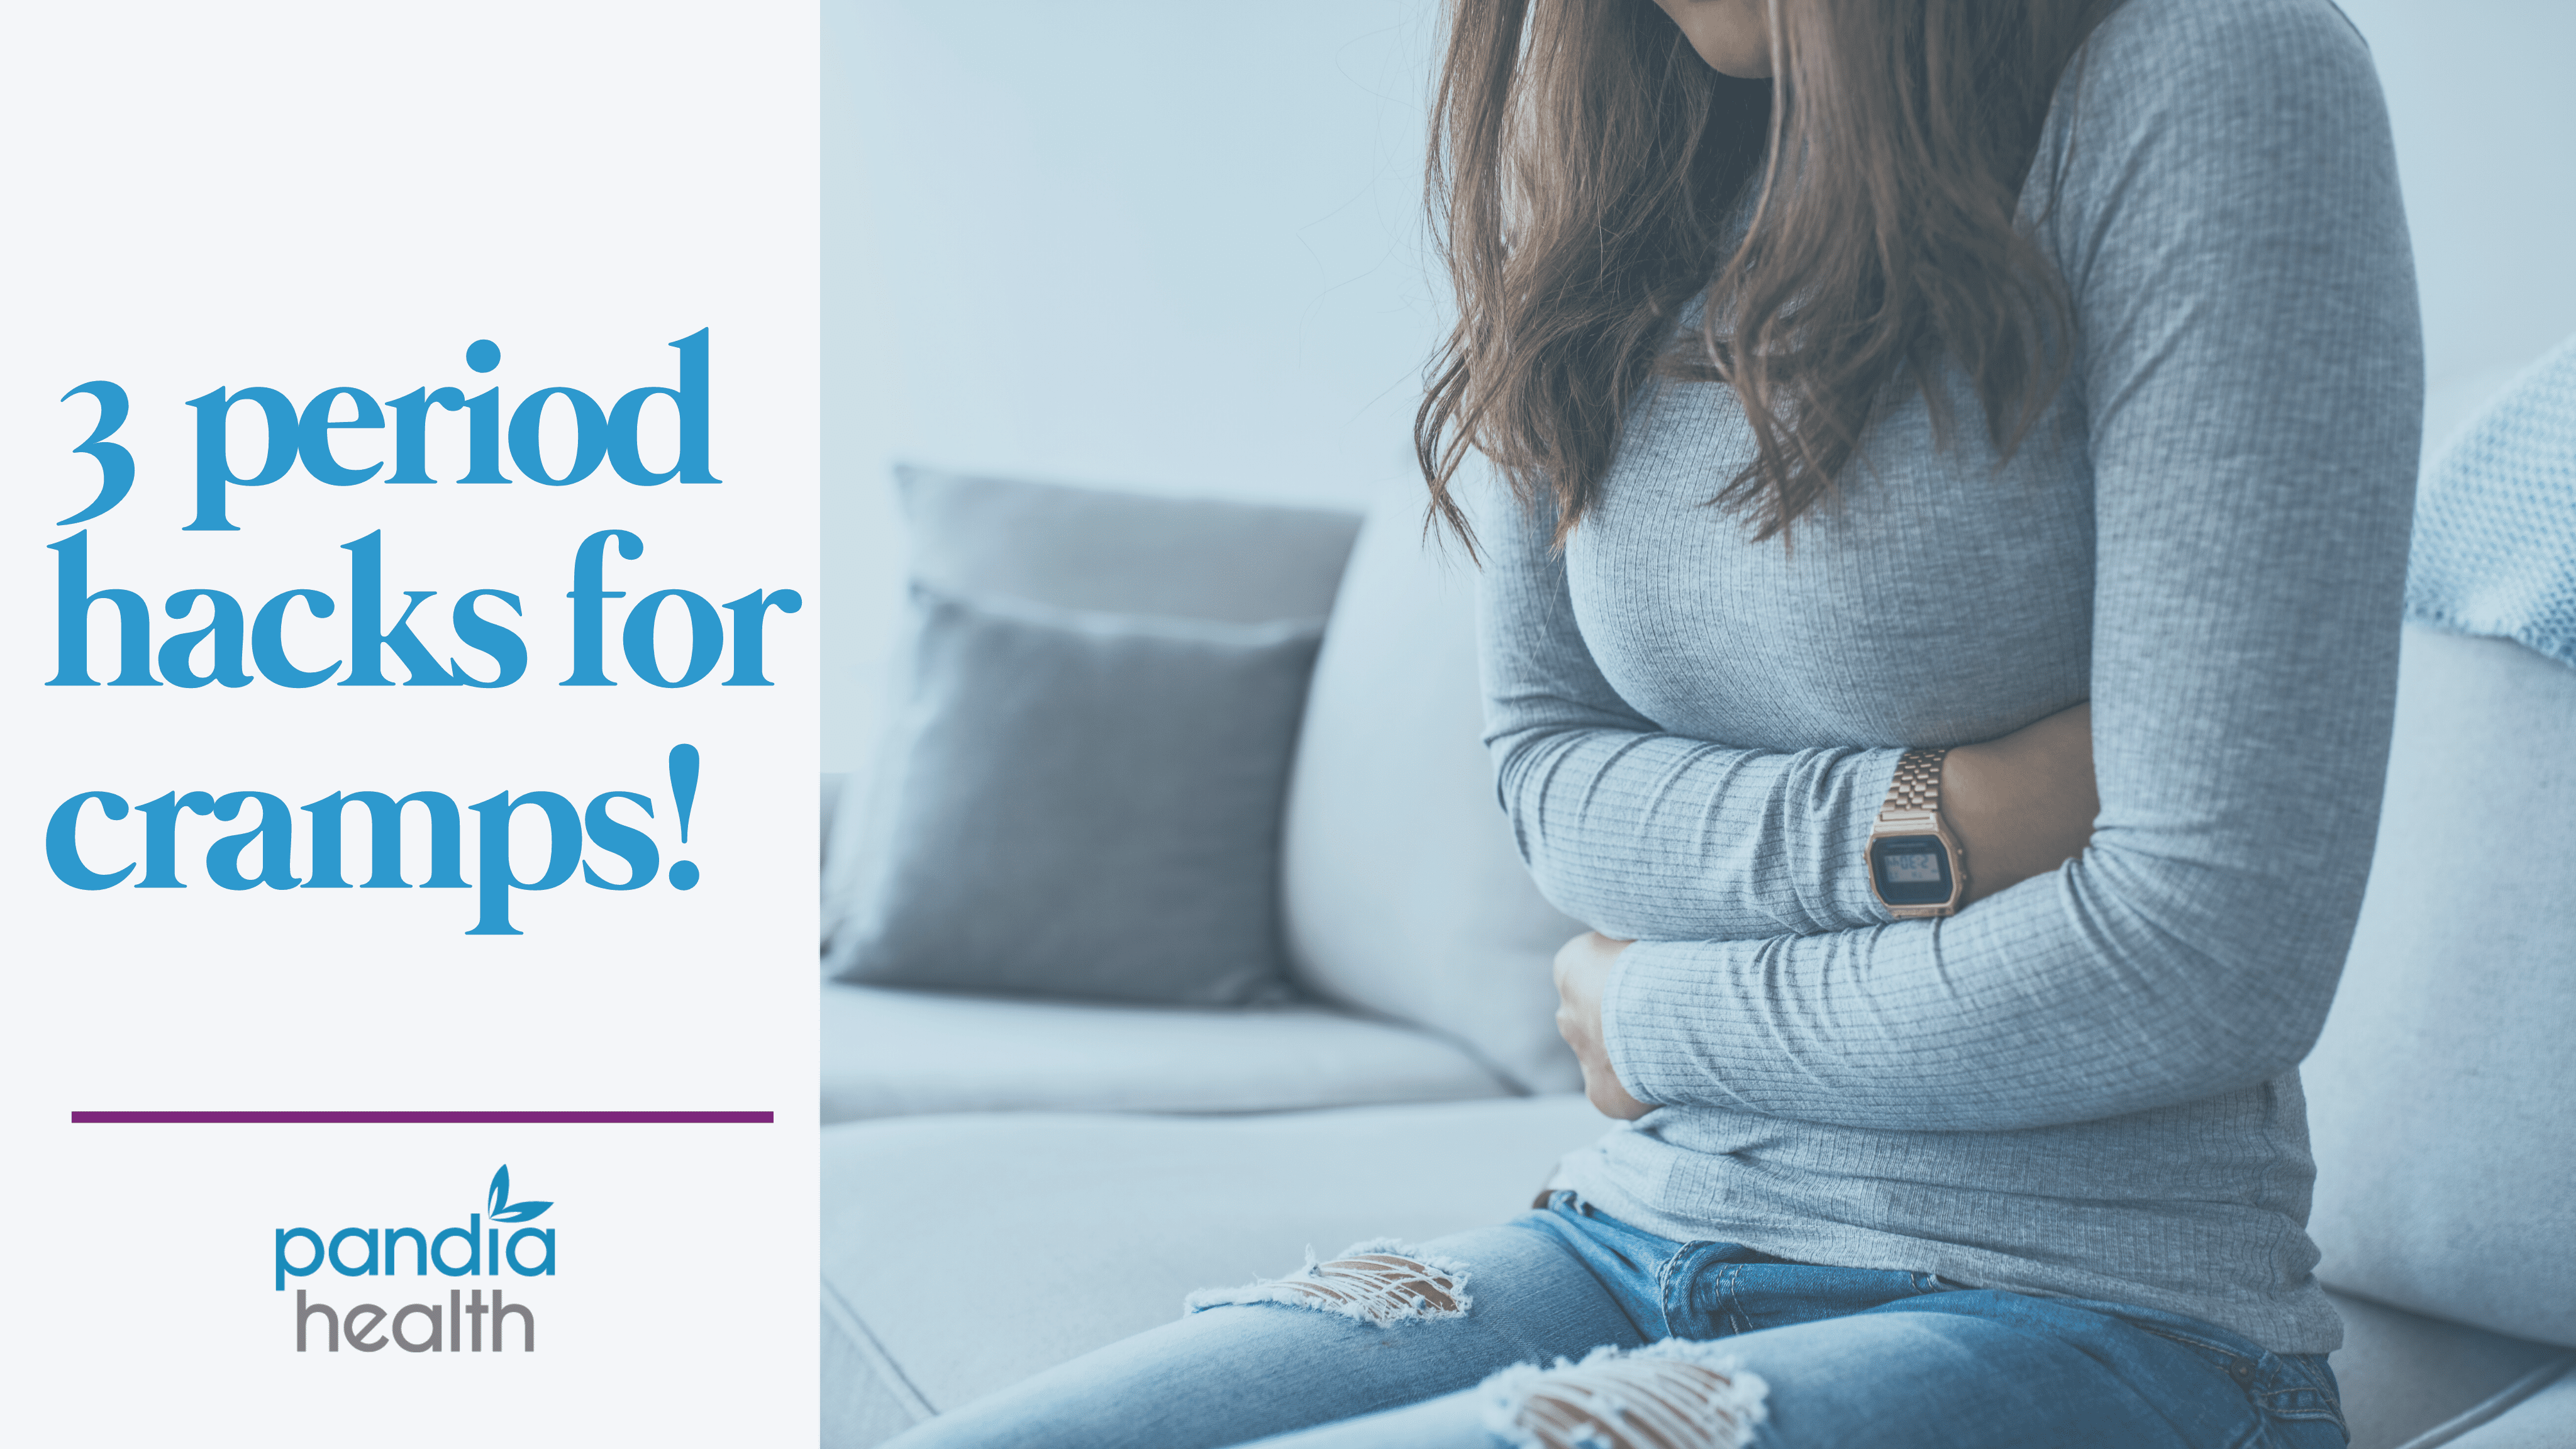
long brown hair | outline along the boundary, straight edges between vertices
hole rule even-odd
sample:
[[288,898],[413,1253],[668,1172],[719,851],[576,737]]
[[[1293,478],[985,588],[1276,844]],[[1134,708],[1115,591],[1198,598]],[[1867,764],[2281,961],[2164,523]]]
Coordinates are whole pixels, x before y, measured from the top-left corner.
[[[1731,79],[1701,62],[1675,23],[1645,0],[1452,0],[1430,149],[1426,201],[1456,293],[1458,323],[1436,357],[1414,436],[1436,516],[1475,546],[1449,485],[1471,449],[1486,454],[1525,506],[1551,494],[1563,537],[1597,499],[1629,407],[1656,373],[1728,383],[1742,401],[1758,451],[1710,500],[1746,520],[1756,541],[1779,535],[1831,493],[1872,414],[1899,384],[1920,389],[1943,447],[1956,427],[1933,370],[1947,358],[1974,384],[1988,439],[2008,457],[2062,382],[2071,323],[2061,284],[2014,217],[2052,95],[2070,58],[2115,0],[1773,0],[1773,80]],[[1679,315],[1697,295],[1707,297],[1697,338],[1674,343]],[[1725,236],[1739,203],[1752,206],[1752,224],[1730,251]]]

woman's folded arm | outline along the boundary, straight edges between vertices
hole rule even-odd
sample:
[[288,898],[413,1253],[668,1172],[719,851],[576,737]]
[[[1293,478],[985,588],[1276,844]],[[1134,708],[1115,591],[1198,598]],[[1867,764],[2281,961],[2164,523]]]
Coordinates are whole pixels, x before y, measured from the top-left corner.
[[1525,862],[1551,903],[1606,934],[1627,938],[1756,938],[1837,930],[1890,920],[1870,892],[1860,855],[1901,750],[1848,748],[1777,751],[1731,747],[1663,732],[1628,706],[1601,674],[1576,627],[1561,555],[1550,547],[1554,513],[1504,505],[1481,521],[1480,627],[1488,732],[1501,799]]
[[[2369,869],[2386,758],[2421,396],[2421,362],[2408,247],[2384,118],[2360,42],[2324,11],[2293,17],[2313,34],[2222,36],[2171,65],[2167,85],[2107,90],[2073,132],[2072,184],[2045,213],[2083,338],[2073,381],[2087,402],[2097,538],[2091,707],[2100,816],[2080,858],[1945,919],[1761,940],[1648,938],[1624,952],[1603,996],[1604,1041],[1624,1086],[1645,1103],[1708,1103],[1815,1121],[1923,1130],[2004,1129],[2083,1120],[2171,1105],[2267,1079],[2295,1066],[2323,1024]],[[2339,109],[2332,123],[2269,124],[2282,63],[2317,67],[2298,92]]]

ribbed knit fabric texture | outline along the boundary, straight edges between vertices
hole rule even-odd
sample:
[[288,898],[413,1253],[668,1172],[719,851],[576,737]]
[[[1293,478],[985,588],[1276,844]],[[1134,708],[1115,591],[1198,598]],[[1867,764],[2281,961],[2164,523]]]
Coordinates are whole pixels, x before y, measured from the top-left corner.
[[2456,632],[2508,638],[2576,667],[2576,338],[2569,338],[2514,381],[2447,447],[2425,478],[2416,507],[2407,601],[2408,618]]
[[[2022,450],[2001,465],[1978,431],[1941,450],[1919,396],[1878,418],[1836,502],[1768,545],[1705,503],[1752,449],[1741,407],[1722,386],[1668,383],[1635,409],[1602,502],[1555,555],[1548,513],[1495,512],[1481,599],[1490,745],[1524,858],[1552,902],[1607,934],[1632,938],[1605,999],[1605,1035],[1624,1084],[1659,1109],[1564,1162],[1558,1178],[1616,1217],[1669,1238],[1734,1240],[1792,1260],[1932,1272],[1959,1282],[2155,1307],[2223,1325],[2281,1352],[2326,1352],[2341,1341],[2304,1228],[2313,1171],[2296,1068],[2322,1025],[2363,894],[2389,737],[2423,378],[2411,262],[2383,105],[2365,45],[2326,0],[2132,0],[2103,24],[2060,89],[2023,210],[2068,285],[2078,330],[2073,376]],[[1985,740],[2089,697],[2102,813],[2082,858],[1940,921],[1892,922],[1868,893],[1861,848],[1901,748]],[[1981,415],[1953,376],[1957,415]]]

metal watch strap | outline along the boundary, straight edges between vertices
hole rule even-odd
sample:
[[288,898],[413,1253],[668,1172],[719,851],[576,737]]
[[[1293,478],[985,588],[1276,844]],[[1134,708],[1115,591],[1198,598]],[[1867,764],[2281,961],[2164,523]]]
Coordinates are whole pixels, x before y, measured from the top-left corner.
[[[1880,898],[1894,916],[1901,919],[1947,916],[1954,913],[1966,887],[1965,850],[1949,831],[1940,814],[1942,771],[1948,748],[1908,748],[1900,758],[1871,833],[1872,851],[1880,838],[1920,835],[1936,835],[1948,856],[1952,888],[1951,902],[1942,904],[1897,905]],[[1872,893],[1879,893],[1874,856],[1870,860]]]
[[1942,768],[1948,749],[1942,748],[1909,748],[1901,757],[1880,811],[1881,821],[1894,814],[1929,814],[1938,813]]

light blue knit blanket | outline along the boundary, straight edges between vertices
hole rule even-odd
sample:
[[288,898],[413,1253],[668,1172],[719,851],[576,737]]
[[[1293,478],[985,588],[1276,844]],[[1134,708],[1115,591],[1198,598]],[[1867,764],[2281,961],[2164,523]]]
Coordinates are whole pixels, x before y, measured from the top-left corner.
[[2506,637],[2576,667],[2576,337],[2569,338],[2515,380],[2446,448],[2421,481],[2414,518],[2406,609],[2409,620],[2458,632]]

